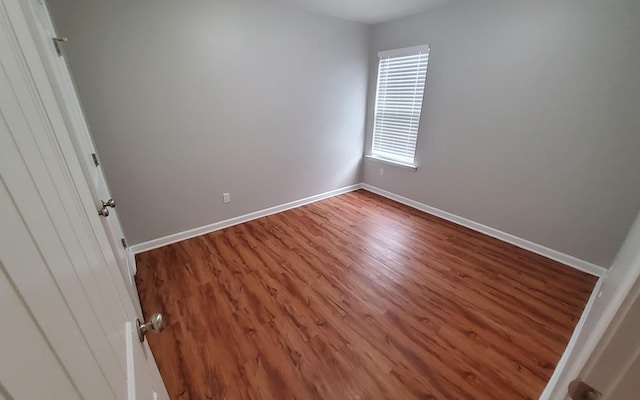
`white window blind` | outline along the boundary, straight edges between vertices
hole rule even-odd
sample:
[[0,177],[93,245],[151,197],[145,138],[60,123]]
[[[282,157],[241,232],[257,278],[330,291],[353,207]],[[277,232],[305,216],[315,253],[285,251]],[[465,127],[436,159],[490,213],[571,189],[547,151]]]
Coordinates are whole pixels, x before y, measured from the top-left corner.
[[429,46],[418,46],[409,48],[388,51],[379,53],[379,62],[372,148],[372,155],[402,163],[410,164],[414,163],[417,138],[425,86],[429,52]]

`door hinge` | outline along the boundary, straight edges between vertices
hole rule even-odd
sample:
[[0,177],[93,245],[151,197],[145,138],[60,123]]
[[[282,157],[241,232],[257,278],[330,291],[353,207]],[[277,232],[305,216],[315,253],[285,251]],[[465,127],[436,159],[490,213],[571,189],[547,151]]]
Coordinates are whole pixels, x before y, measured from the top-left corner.
[[54,46],[59,57],[62,56],[62,50],[61,43],[63,43],[68,42],[68,38],[64,37],[61,38],[55,37],[53,38],[52,38],[54,45]]
[[128,246],[125,239],[123,238],[122,237],[121,242],[124,248],[127,248]]
[[95,165],[95,166],[99,166],[99,161],[98,161],[96,153],[92,153],[92,158]]

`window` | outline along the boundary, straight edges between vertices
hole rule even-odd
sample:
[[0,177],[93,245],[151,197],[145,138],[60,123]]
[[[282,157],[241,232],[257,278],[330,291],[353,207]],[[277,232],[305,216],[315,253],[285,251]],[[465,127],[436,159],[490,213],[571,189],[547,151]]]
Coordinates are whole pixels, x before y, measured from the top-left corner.
[[379,64],[378,73],[372,149],[372,157],[385,159],[402,164],[413,166],[425,84],[429,52],[429,46],[426,45],[382,52],[379,53]]

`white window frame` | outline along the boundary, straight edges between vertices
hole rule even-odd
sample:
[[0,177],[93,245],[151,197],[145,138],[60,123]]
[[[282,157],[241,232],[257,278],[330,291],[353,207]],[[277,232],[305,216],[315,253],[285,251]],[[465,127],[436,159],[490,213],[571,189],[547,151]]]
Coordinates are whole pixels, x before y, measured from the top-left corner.
[[[426,79],[430,46],[426,45],[416,46],[379,52],[378,72],[376,82],[376,87],[375,106],[372,137],[371,148],[370,147],[371,154],[366,156],[374,160],[409,168],[416,170],[415,157],[422,108],[426,83]],[[385,152],[384,149],[380,149],[381,145],[376,146],[377,140],[380,136],[384,137],[383,127],[378,127],[379,120],[379,107],[383,104],[380,100],[381,92],[381,79],[380,75],[382,71],[381,67],[383,60],[394,58],[418,55],[420,54],[426,54],[426,62],[424,76],[417,76],[418,81],[416,86],[413,90],[414,95],[420,103],[411,109],[411,116],[408,120],[409,126],[401,129],[406,130],[407,139],[399,142],[406,146],[409,146],[409,151],[402,155]],[[394,140],[391,134],[385,138],[387,139]],[[400,124],[407,124],[407,121]],[[415,90],[421,90],[419,93]]]

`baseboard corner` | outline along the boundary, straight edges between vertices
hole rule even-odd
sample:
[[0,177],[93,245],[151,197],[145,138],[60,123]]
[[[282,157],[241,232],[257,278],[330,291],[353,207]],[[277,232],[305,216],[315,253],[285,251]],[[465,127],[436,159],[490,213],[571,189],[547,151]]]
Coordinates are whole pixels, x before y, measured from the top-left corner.
[[448,212],[402,196],[366,183],[361,183],[363,189],[416,209],[487,235],[540,255],[594,276],[601,277],[606,273],[607,269],[601,266],[582,260],[578,258],[513,235]]

